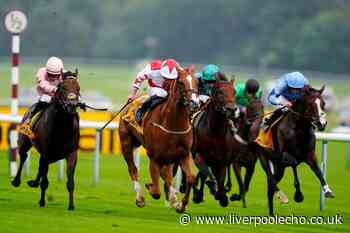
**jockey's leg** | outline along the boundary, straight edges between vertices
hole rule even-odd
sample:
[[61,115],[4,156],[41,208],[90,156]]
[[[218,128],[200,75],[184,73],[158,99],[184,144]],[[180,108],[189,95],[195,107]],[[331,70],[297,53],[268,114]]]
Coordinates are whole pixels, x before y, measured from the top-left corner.
[[140,124],[142,119],[142,115],[147,111],[151,109],[159,103],[163,101],[164,98],[156,95],[152,95],[146,102],[144,102],[142,106],[138,109],[137,109],[135,117],[138,124]]

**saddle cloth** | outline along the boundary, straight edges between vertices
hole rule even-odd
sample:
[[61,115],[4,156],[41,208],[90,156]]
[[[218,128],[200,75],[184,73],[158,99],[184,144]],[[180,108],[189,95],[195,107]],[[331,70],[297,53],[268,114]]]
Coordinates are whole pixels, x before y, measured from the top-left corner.
[[25,135],[29,137],[30,140],[33,140],[35,137],[35,133],[33,131],[33,127],[38,120],[39,120],[41,115],[42,115],[42,110],[41,110],[32,117],[29,122],[27,121],[23,122],[20,126],[19,125],[18,132]]
[[263,128],[260,128],[259,134],[255,141],[257,143],[261,146],[265,148],[272,149],[273,149],[273,141],[272,128],[284,118],[284,116],[283,115],[278,118],[271,124],[267,130]]
[[[130,103],[128,108],[125,114],[121,117],[122,119],[123,120],[129,123],[129,125],[133,127],[139,134],[143,135],[143,128],[142,124],[141,127],[137,122],[135,116],[137,109],[142,106],[142,105],[149,97],[149,95],[141,95],[141,96],[135,99]],[[143,114],[143,118],[147,115],[148,111],[147,112]]]

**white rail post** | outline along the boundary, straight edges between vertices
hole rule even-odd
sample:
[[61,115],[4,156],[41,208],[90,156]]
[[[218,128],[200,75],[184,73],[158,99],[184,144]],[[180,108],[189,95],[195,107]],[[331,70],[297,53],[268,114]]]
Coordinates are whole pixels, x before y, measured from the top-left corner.
[[100,161],[100,151],[101,137],[102,131],[98,129],[96,129],[96,142],[95,149],[94,166],[94,171],[93,169],[94,178],[93,182],[94,186],[98,186],[97,185],[99,181],[99,177]]
[[[326,178],[326,172],[327,154],[327,145],[328,141],[324,140],[322,140],[322,175],[325,180]],[[325,200],[322,184],[320,187],[320,211],[323,211],[324,209],[325,204],[324,203],[324,198]]]
[[64,159],[62,159],[58,161],[57,168],[57,173],[58,179],[59,181],[63,181],[64,179]]
[[29,150],[27,153],[28,154],[25,164],[25,174],[26,176],[30,176],[30,159],[31,155]]
[[140,173],[140,147],[138,147],[134,150],[135,156],[135,165]]
[[180,192],[180,188],[182,175],[182,171],[180,167],[179,165],[176,173],[175,182],[175,189],[178,194]]

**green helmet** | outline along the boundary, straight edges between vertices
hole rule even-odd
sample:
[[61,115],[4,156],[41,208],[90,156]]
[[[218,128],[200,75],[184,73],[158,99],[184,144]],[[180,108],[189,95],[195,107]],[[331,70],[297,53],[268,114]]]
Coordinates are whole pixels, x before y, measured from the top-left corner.
[[202,76],[203,80],[208,81],[215,81],[215,74],[219,72],[220,70],[218,66],[211,64],[210,64],[206,66],[203,71]]

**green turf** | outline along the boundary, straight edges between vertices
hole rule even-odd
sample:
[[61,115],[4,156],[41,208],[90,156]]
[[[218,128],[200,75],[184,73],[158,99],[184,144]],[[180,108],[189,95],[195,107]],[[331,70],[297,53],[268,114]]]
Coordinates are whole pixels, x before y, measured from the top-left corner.
[[[350,206],[349,191],[350,171],[345,169],[346,157],[346,144],[330,143],[327,179],[336,196],[334,200],[326,200],[326,208],[322,215],[329,216],[339,214],[343,216],[344,225],[266,225],[255,227],[251,225],[197,225],[193,223],[187,226],[179,225],[179,215],[172,209],[168,209],[164,204],[164,195],[157,201],[152,199],[147,192],[145,196],[147,203],[143,209],[137,208],[134,203],[134,194],[131,189],[131,183],[127,173],[127,167],[121,156],[102,156],[101,167],[101,181],[97,187],[92,186],[92,166],[93,158],[92,154],[80,153],[76,176],[75,211],[68,211],[68,196],[64,183],[57,180],[56,164],[50,167],[49,186],[47,193],[47,207],[43,208],[38,207],[39,189],[31,189],[26,185],[26,181],[35,176],[39,156],[33,154],[31,160],[31,172],[30,177],[22,176],[22,184],[18,189],[10,186],[10,179],[7,175],[7,157],[5,153],[0,153],[0,233],[7,233],[16,232],[20,233],[27,232],[43,233],[50,232],[78,233],[99,232],[202,232],[246,232],[250,231],[265,232],[350,232]],[[266,187],[266,181],[259,164],[247,197],[248,208],[242,209],[240,203],[232,203],[226,208],[220,208],[211,196],[206,195],[206,201],[200,205],[190,203],[187,212],[193,216],[202,215],[226,215],[233,213],[245,216],[262,216],[267,214]],[[306,165],[302,165],[299,169],[300,176],[305,199],[302,204],[297,204],[292,200],[294,191],[292,178],[290,169],[286,174],[286,178],[280,186],[290,198],[290,204],[284,205],[275,202],[275,212],[281,215],[295,215],[316,216],[321,215],[319,211],[319,185],[315,177]],[[147,159],[143,158],[141,162],[141,179],[143,184],[149,180]],[[238,189],[235,181],[234,188]]]

